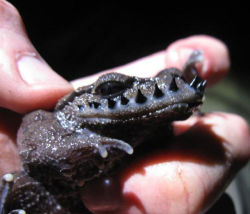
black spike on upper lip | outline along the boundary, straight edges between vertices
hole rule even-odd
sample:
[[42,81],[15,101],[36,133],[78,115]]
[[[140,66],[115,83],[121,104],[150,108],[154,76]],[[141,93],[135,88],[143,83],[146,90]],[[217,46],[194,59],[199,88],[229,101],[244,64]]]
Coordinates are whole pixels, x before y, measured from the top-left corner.
[[94,102],[89,102],[89,106],[92,108],[93,107],[97,109],[101,104],[97,102],[92,101]]
[[154,97],[159,98],[164,96],[164,94],[159,88],[157,84],[155,84]]
[[130,99],[128,99],[122,95],[121,96],[121,104],[124,105],[128,104],[129,100]]
[[197,85],[201,83],[199,82],[201,82],[199,77],[196,75],[195,75],[191,82],[189,84],[191,87],[196,88]]
[[175,79],[179,77],[174,77],[173,75],[173,78],[169,86],[169,90],[173,91],[177,91],[178,89],[178,85],[177,87],[176,80]]
[[108,101],[108,107],[110,108],[114,108],[114,107],[116,103],[115,101],[109,98]]
[[145,102],[146,102],[147,98],[144,96],[140,90],[139,88],[137,94],[135,101],[138,103],[142,103],[141,104]]
[[204,91],[205,87],[206,87],[207,81],[205,80],[201,80],[199,84],[198,84],[196,88],[200,90],[200,91]]
[[198,91],[203,91],[205,89],[206,85],[206,80],[202,80],[199,76],[196,75],[190,83],[189,85],[194,88],[200,90]]

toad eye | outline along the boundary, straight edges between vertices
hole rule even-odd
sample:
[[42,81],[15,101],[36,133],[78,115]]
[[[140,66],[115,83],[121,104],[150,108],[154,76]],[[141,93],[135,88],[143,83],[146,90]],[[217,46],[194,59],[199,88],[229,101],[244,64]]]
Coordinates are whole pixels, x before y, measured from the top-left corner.
[[96,93],[97,94],[105,97],[109,97],[116,96],[122,93],[127,89],[126,84],[122,83],[124,82],[113,81],[109,81],[104,83],[103,83],[97,87],[95,91]]

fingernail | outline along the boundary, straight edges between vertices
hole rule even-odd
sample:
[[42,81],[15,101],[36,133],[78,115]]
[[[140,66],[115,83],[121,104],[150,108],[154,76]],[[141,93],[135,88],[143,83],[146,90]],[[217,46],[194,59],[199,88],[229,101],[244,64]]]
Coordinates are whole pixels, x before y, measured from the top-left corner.
[[17,66],[20,74],[24,82],[25,82],[30,85],[41,84],[57,84],[55,85],[61,84],[65,84],[66,81],[49,67],[46,63],[34,56],[29,56],[25,55],[25,56],[20,57],[17,62]]
[[[207,59],[204,55],[204,53],[201,49],[202,53],[202,60],[200,62],[196,63],[196,68],[198,68],[198,69],[202,74],[206,73],[209,67],[209,63]],[[185,64],[192,53],[193,51],[194,53],[195,49],[187,48],[185,49],[181,49],[179,54],[180,60],[183,64],[183,65]]]
[[181,50],[180,48],[179,55],[179,59],[185,63],[189,57],[192,53],[193,52],[196,50],[189,48],[182,48]]
[[[182,69],[185,64],[192,53],[196,49],[188,48],[189,47],[185,48],[181,47],[180,49],[176,48],[171,50],[167,53],[167,63],[172,66],[176,67],[180,69]],[[197,64],[197,68],[203,73],[204,73],[207,71],[208,67],[208,62],[204,56],[204,60],[200,63]]]
[[172,49],[170,48],[167,52],[166,58],[168,67],[176,67],[180,69],[182,69],[187,60],[191,54],[194,50],[190,48],[184,48],[178,49],[174,48]]

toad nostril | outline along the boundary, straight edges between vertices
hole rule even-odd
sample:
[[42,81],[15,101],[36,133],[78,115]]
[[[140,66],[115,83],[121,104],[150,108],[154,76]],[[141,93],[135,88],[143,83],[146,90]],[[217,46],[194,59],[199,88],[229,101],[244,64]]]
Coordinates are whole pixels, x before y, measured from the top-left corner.
[[140,89],[138,89],[137,95],[135,100],[136,102],[141,104],[146,102],[147,98],[141,93]]

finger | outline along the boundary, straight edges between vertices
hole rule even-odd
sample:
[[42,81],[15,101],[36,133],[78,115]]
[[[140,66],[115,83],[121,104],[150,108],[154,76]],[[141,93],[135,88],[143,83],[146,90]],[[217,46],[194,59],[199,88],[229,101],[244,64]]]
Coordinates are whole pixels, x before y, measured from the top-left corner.
[[208,85],[214,84],[223,78],[227,73],[230,67],[229,52],[225,44],[221,41],[217,39],[210,36],[204,35],[197,35],[193,36],[178,40],[172,44],[167,48],[166,55],[166,63],[170,66],[175,66],[178,68],[182,68],[189,56],[192,51],[198,49],[203,52],[204,59],[199,69],[199,73],[201,77],[207,80]]
[[128,64],[119,67],[104,71],[100,73],[87,78],[83,78],[78,80],[73,81],[72,83],[75,88],[80,86],[89,84],[96,80],[98,77],[100,75],[107,72],[117,72],[125,74],[134,76],[145,77],[153,76],[159,71],[169,67],[176,67],[181,69],[190,55],[192,51],[198,49],[202,51],[204,56],[204,60],[201,66],[197,67],[201,77],[208,80],[208,84],[210,85],[215,83],[224,77],[228,71],[230,66],[230,62],[228,50],[225,44],[221,41],[209,36],[199,35],[197,36],[193,36],[179,40],[171,44],[165,51],[161,51],[146,57],[137,60]]
[[222,138],[225,139],[226,144],[223,145],[228,147],[226,147],[235,158],[233,159],[240,158],[243,160],[248,160],[250,153],[250,133],[248,125],[246,121],[241,117],[237,115],[233,114],[218,112],[213,112],[215,113],[205,115],[204,117],[197,116],[193,116],[188,119],[184,121],[178,121],[173,123],[174,127],[174,135],[180,135],[192,128],[197,124],[202,123],[210,124],[213,129],[214,133],[215,133]]
[[[101,202],[101,207],[96,200],[88,201],[87,205],[90,210],[104,213],[113,209],[114,213],[129,213],[199,213],[204,213],[215,201],[226,187],[238,170],[248,161],[250,154],[250,135],[248,125],[242,118],[231,114],[216,113],[202,117],[185,132],[174,140],[167,149],[163,149],[156,151],[151,150],[151,153],[139,158],[123,171],[120,182],[122,183],[122,194],[119,201],[118,198],[119,194],[115,193],[116,201],[114,205],[112,196],[104,198]],[[102,184],[97,182],[93,192],[90,187],[85,194],[89,196],[93,194],[98,195],[102,195],[101,191],[103,190]],[[239,131],[231,132],[236,129],[235,125]],[[169,144],[171,142],[164,142]]]
[[21,18],[17,10],[9,3],[3,0],[0,0],[0,66],[0,71],[1,75],[0,82],[0,107],[8,108],[17,112],[25,112],[37,108],[50,108],[56,101],[60,97],[71,90],[71,86],[61,77],[53,71],[39,55],[27,37]]
[[[180,208],[179,213],[202,213],[209,207],[225,188],[237,171],[248,161],[250,154],[250,135],[247,123],[240,117],[232,114],[214,113],[201,118],[182,136],[179,137],[180,146],[185,146],[182,153],[175,150],[163,152],[161,157],[163,161],[159,159],[159,154],[148,158],[148,163],[144,164],[135,170],[145,170],[144,176],[140,173],[132,173],[125,182],[124,193],[131,193],[135,195],[139,198],[141,203],[148,213],[152,213],[156,212],[155,207],[162,209],[162,213],[175,213],[176,207]],[[157,198],[157,200],[152,199]]]
[[20,161],[16,145],[16,135],[17,129],[20,123],[21,117],[21,116],[16,113],[3,109],[0,108],[0,116],[1,120],[0,125],[0,146],[1,150],[0,155],[0,177],[4,174],[8,172],[12,172],[16,171],[20,169]]

